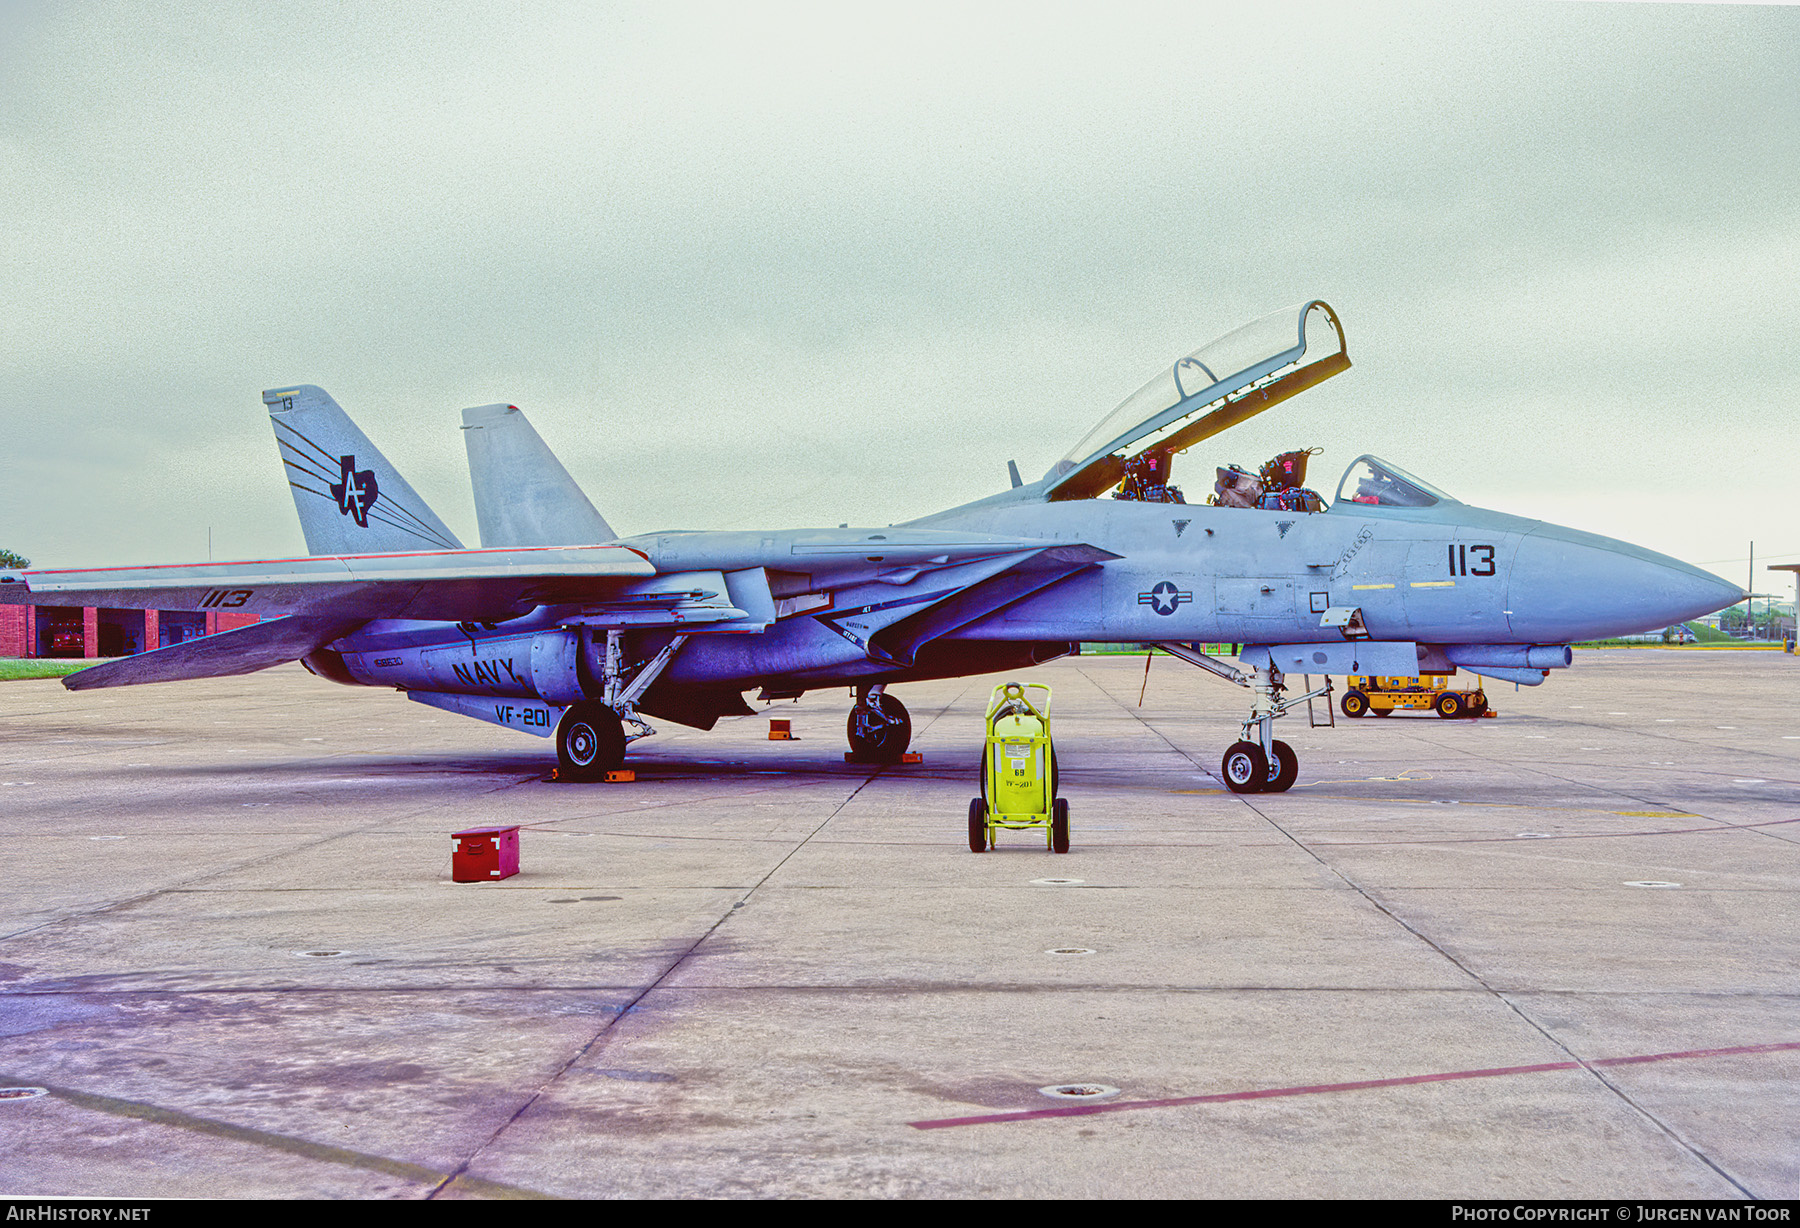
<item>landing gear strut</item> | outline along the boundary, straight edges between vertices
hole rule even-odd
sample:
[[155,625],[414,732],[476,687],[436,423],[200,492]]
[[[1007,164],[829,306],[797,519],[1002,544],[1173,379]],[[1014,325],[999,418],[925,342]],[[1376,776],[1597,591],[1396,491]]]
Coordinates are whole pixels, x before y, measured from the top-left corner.
[[1328,675],[1321,687],[1301,695],[1287,697],[1283,674],[1271,665],[1246,670],[1230,666],[1183,643],[1159,643],[1165,651],[1254,692],[1251,714],[1242,723],[1240,739],[1225,752],[1219,773],[1229,789],[1236,793],[1285,792],[1297,781],[1298,757],[1288,744],[1273,737],[1273,721],[1295,707],[1323,697],[1329,708],[1332,685]]
[[567,779],[595,779],[622,766],[628,743],[656,732],[637,712],[635,705],[687,639],[679,634],[627,681],[623,657],[623,634],[615,630],[608,631],[603,671],[603,696],[599,701],[583,700],[567,708],[555,734],[560,774]]
[[847,719],[847,735],[853,759],[858,762],[899,763],[910,743],[911,723],[907,710],[897,697],[886,694],[882,683],[858,689],[858,700]]

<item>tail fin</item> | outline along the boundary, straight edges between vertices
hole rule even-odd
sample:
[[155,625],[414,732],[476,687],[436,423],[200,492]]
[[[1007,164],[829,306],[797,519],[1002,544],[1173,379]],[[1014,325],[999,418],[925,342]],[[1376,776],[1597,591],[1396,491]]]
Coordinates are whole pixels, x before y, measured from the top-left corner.
[[483,547],[588,545],[615,540],[617,536],[515,405],[490,405],[465,410],[463,427],[481,540]]
[[365,554],[462,548],[458,540],[328,394],[316,386],[302,385],[263,392],[310,554]]

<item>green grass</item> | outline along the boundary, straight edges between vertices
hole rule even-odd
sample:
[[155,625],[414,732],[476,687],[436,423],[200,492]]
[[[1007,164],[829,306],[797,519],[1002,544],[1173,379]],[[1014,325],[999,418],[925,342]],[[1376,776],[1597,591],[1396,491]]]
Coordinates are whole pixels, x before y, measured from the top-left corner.
[[0,659],[0,682],[62,677],[101,662],[93,659]]

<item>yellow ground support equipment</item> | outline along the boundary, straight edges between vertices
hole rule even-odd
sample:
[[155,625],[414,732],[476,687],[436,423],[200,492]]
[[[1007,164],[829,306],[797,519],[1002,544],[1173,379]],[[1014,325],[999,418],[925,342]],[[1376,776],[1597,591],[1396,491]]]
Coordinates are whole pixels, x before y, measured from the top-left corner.
[[982,795],[970,801],[968,825],[970,851],[980,853],[994,846],[998,829],[1044,829],[1048,846],[1055,854],[1069,851],[1069,808],[1066,800],[1056,797],[1058,776],[1050,722],[1051,688],[1040,684],[1005,683],[993,690],[986,713],[986,733],[981,772]]
[[1435,710],[1440,717],[1451,719],[1461,717],[1475,718],[1492,715],[1485,693],[1479,685],[1472,691],[1450,690],[1446,675],[1426,675],[1422,677],[1377,677],[1353,676],[1347,679],[1348,687],[1340,701],[1340,709],[1346,717],[1360,717],[1370,712],[1386,717],[1398,709]]

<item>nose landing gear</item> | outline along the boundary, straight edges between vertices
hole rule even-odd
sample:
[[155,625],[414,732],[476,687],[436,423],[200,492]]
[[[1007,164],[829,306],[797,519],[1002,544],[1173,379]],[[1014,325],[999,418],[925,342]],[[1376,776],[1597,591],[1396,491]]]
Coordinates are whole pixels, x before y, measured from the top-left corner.
[[1295,707],[1323,697],[1329,707],[1332,684],[1328,675],[1323,686],[1300,695],[1287,696],[1284,675],[1270,664],[1245,671],[1203,654],[1187,644],[1166,642],[1157,645],[1175,656],[1253,692],[1252,710],[1241,726],[1240,740],[1227,749],[1221,763],[1220,775],[1229,790],[1236,793],[1285,792],[1295,784],[1298,772],[1298,757],[1288,744],[1273,737],[1273,721]]

